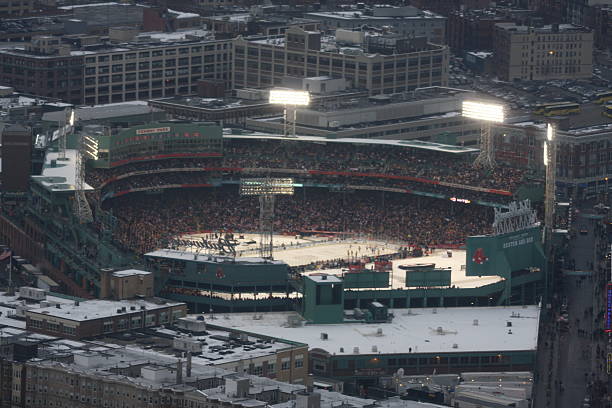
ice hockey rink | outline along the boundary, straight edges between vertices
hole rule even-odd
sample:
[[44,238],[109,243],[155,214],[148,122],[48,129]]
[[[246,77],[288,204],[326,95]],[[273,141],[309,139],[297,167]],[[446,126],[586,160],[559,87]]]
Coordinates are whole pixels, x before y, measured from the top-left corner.
[[[292,266],[306,265],[313,263],[338,259],[352,260],[356,261],[366,257],[396,253],[401,245],[397,243],[357,238],[322,237],[318,236],[304,237],[284,235],[274,235],[273,239],[274,249],[273,253],[274,259],[281,260]],[[498,276],[469,277],[465,275],[466,255],[465,250],[452,250],[440,249],[427,256],[393,260],[392,288],[405,288],[405,271],[398,267],[404,265],[427,264],[435,263],[436,268],[451,268],[451,285],[460,288],[474,288],[500,281],[502,278]],[[238,242],[236,249],[236,258],[247,257],[257,257],[259,253],[259,234],[234,233],[234,237]],[[322,268],[304,273],[311,274],[326,273],[336,275],[342,275],[345,271],[341,269],[326,269]],[[190,234],[181,238],[188,240],[215,238],[209,234]],[[373,264],[367,264],[365,268],[372,268]],[[196,249],[184,248],[190,251],[195,251]]]

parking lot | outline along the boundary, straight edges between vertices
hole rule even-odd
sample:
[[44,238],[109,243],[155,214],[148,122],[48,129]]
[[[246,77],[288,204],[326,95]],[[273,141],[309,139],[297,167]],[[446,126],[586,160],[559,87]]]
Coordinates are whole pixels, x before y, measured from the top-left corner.
[[565,80],[504,82],[485,76],[476,75],[465,68],[460,59],[453,59],[450,66],[449,81],[449,86],[474,91],[484,97],[496,99],[507,106],[509,117],[532,115],[533,108],[538,104],[556,102],[568,102],[581,104],[581,113],[570,118],[571,127],[581,127],[612,122],[609,118],[602,115],[602,106],[592,103],[598,93],[612,90],[612,59],[609,67],[601,64],[595,64],[594,73],[592,80]]

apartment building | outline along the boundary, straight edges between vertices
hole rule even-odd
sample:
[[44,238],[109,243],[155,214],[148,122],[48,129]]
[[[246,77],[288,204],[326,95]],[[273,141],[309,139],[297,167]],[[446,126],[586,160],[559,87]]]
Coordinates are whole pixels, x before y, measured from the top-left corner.
[[310,32],[297,28],[291,28],[282,36],[250,39],[239,37],[234,40],[234,63],[233,82],[235,88],[265,88],[283,84],[284,77],[294,77],[298,78],[328,76],[335,78],[345,78],[349,83],[350,88],[367,89],[371,95],[384,93],[389,94],[429,86],[445,86],[448,82],[448,50],[446,46],[427,43],[424,38],[418,39],[410,39],[397,35],[371,35],[363,31],[337,30],[334,37],[327,37],[318,32]]
[[[21,408],[99,408],[122,407],[157,408],[262,408],[266,407],[283,408],[330,408],[341,405],[346,408],[373,408],[375,401],[325,391],[315,394],[306,394],[309,381],[307,366],[308,354],[307,345],[288,342],[278,346],[302,357],[290,359],[281,356],[281,352],[258,349],[250,351],[233,348],[235,353],[241,354],[249,370],[226,369],[214,361],[232,358],[224,348],[214,357],[207,352],[198,354],[161,351],[157,347],[140,348],[149,342],[144,334],[128,345],[99,341],[95,343],[32,335],[22,330],[15,329],[0,334],[11,353],[0,356],[0,386],[2,407]],[[279,376],[271,378],[250,373],[256,372],[258,356],[261,352],[267,353],[272,364],[280,363],[275,368]],[[212,346],[223,333],[218,331],[206,332]],[[290,381],[289,377],[279,375],[292,371],[299,373],[300,381]],[[246,347],[256,340],[249,336],[243,339]],[[381,403],[380,408],[391,408],[396,405]]]
[[374,6],[360,9],[356,8],[343,11],[317,12],[307,13],[306,17],[321,22],[322,28],[326,30],[334,30],[338,28],[351,29],[359,28],[365,25],[377,27],[390,26],[397,33],[409,37],[425,37],[430,42],[436,44],[446,44],[445,34],[446,18],[427,10],[421,10],[415,7],[409,6],[374,5]]
[[67,44],[59,37],[36,38],[26,49],[16,47],[0,50],[0,84],[12,86],[18,91],[61,99],[70,103],[93,105],[171,96],[197,92],[198,81],[208,79],[224,81],[229,90],[231,77],[231,40],[213,40],[206,31],[191,30],[172,33],[145,33],[126,43],[101,43],[99,39],[88,39],[88,45],[75,46]]
[[539,27],[533,27],[508,23],[499,23],[495,25],[494,40],[494,63],[498,77],[504,81],[523,80],[539,80],[591,78],[592,74],[593,33],[583,27],[570,24],[556,24]]

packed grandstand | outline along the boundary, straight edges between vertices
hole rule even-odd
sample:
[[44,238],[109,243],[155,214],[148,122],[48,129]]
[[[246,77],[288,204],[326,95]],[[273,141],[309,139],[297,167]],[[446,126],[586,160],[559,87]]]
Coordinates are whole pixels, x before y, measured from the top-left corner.
[[86,181],[97,190],[90,198],[100,201],[102,209],[112,209],[118,221],[113,235],[124,248],[139,254],[155,249],[165,239],[188,232],[217,230],[254,231],[258,230],[259,206],[256,198],[238,196],[238,184],[241,178],[268,176],[278,177],[289,176],[295,179],[296,191],[295,196],[279,198],[276,206],[275,233],[295,233],[313,231],[355,233],[398,240],[411,245],[463,244],[467,235],[487,233],[492,219],[492,206],[508,203],[524,180],[525,171],[500,165],[492,171],[472,167],[473,156],[397,146],[329,143],[325,145],[293,140],[284,141],[256,139],[224,139],[221,156],[215,157],[169,157],[153,160],[139,160],[108,168],[87,168]]

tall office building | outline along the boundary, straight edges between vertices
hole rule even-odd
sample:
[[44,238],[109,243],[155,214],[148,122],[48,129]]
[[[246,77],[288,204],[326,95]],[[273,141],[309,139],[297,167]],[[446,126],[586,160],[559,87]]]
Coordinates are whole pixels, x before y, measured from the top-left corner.
[[448,81],[448,62],[449,54],[447,46],[430,44],[423,38],[410,39],[400,35],[389,34],[383,35],[371,35],[367,32],[359,30],[336,30],[335,37],[326,36],[319,32],[311,32],[296,28],[291,28],[282,36],[253,39],[238,38],[234,40],[234,73],[233,80],[235,88],[252,87],[269,87],[283,84],[284,77],[294,77],[298,78],[326,76],[347,79],[352,87],[367,89],[371,95],[384,93],[390,94],[427,86],[446,86]]

